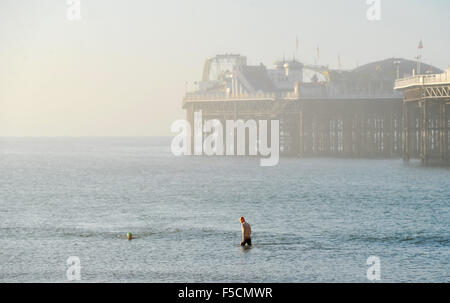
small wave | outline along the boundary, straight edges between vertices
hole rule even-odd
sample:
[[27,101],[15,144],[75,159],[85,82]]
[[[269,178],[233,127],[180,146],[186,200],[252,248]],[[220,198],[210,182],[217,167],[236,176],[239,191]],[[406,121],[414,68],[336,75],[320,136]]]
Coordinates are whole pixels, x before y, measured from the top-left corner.
[[228,238],[233,237],[237,234],[228,231],[205,228],[185,228],[169,227],[163,228],[147,227],[131,228],[133,227],[116,228],[109,230],[94,228],[69,227],[59,228],[42,226],[40,227],[0,227],[0,238],[9,238],[13,237],[21,240],[63,238],[61,239],[81,238],[116,239],[126,239],[128,231],[132,233],[135,239],[143,239],[151,237],[166,237],[169,239],[186,240],[200,238],[216,237],[217,238]]
[[398,243],[410,244],[425,245],[450,245],[450,238],[448,235],[440,234],[399,234],[387,235],[375,236],[359,234],[353,234],[348,236],[344,237],[344,240],[349,241],[368,242],[370,243],[375,242],[391,244]]

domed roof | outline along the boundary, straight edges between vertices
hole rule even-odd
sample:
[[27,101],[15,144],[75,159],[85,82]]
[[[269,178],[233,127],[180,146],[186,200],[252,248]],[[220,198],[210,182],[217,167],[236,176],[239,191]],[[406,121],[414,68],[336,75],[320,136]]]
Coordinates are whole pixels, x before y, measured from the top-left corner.
[[[396,75],[397,73],[397,65],[399,65],[399,73],[401,77],[408,75],[412,75],[413,71],[417,69],[417,61],[410,60],[399,58],[391,58],[366,64],[355,69],[351,71],[359,74],[366,74],[381,73],[385,76]],[[431,65],[425,63],[421,63],[421,73],[443,73],[443,70]]]
[[[417,69],[417,61],[409,60],[398,58],[391,58],[385,60],[373,62],[348,71],[334,70],[330,70],[330,81],[337,90],[345,91],[346,93],[371,94],[379,94],[392,93],[397,75],[397,71],[400,77],[406,77],[413,74],[413,70]],[[421,74],[429,73],[438,74],[444,72],[438,68],[425,63],[421,63]]]
[[[400,77],[406,77],[413,74],[413,70],[417,70],[417,61],[410,60],[399,58],[392,58],[370,63],[364,65],[348,71],[334,70],[330,70],[330,76],[331,82],[362,82],[375,81],[389,83],[393,85],[397,77],[397,68]],[[421,63],[421,74],[428,73],[439,74],[444,72],[442,70],[434,66],[425,63]]]

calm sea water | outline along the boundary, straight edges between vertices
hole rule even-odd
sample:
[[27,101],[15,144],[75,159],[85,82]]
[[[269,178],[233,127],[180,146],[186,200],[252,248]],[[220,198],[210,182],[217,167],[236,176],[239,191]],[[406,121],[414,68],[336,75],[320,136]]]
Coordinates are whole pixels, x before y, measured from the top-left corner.
[[[103,138],[39,139],[1,138],[0,143],[0,282],[66,282],[67,257],[78,256],[81,262],[81,279],[85,282],[367,282],[368,256],[378,256],[381,261],[381,278],[383,282],[450,282],[450,169],[426,168],[417,163],[406,165],[396,160],[281,159],[280,164],[273,168],[261,167],[257,158],[237,158],[173,157],[169,151],[170,138]],[[240,216],[245,216],[253,229],[253,248],[244,250],[240,247]],[[137,237],[132,241],[126,241],[126,232],[131,232]]]

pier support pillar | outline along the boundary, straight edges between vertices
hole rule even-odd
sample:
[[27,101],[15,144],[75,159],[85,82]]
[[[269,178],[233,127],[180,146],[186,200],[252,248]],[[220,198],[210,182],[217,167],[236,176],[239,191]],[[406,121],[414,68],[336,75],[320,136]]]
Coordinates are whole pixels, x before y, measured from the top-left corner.
[[385,113],[383,119],[383,151],[384,155],[388,157],[392,157],[392,147],[393,145],[392,140],[393,136],[392,121],[392,112],[388,112],[390,113]]
[[426,163],[428,162],[429,142],[429,133],[428,108],[428,104],[426,100],[423,100],[421,105],[422,131],[422,140],[421,144],[422,146],[421,153],[421,157],[422,163]]
[[444,101],[439,104],[440,110],[439,108],[440,114],[440,152],[442,161],[445,163],[448,161],[448,120],[446,110],[446,102]]
[[353,132],[352,125],[352,120],[351,116],[347,113],[345,113],[343,119],[343,151],[345,156],[351,156],[352,154],[352,130]]
[[410,136],[409,123],[409,107],[407,102],[404,102],[403,105],[403,159],[406,163],[410,160],[409,147]]
[[186,109],[187,116],[186,120],[189,122],[191,130],[190,136],[191,144],[191,155],[195,154],[194,153],[194,117],[195,105],[193,104],[189,104]]
[[301,109],[298,114],[298,136],[299,134],[298,143],[298,153],[300,157],[303,157],[304,155],[304,148],[303,123],[303,110]]

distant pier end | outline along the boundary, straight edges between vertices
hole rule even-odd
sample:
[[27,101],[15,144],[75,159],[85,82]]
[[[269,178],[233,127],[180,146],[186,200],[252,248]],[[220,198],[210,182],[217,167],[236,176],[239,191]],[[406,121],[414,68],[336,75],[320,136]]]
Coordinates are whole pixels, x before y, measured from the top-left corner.
[[[280,152],[284,156],[370,158],[382,158],[401,157],[404,153],[404,111],[404,97],[401,89],[394,90],[395,81],[401,75],[411,75],[417,63],[413,61],[394,58],[368,64],[352,70],[332,70],[325,66],[311,65],[304,64],[294,59],[276,61],[271,69],[263,65],[248,65],[246,57],[235,54],[218,56],[206,60],[203,71],[202,81],[198,82],[193,92],[187,92],[183,100],[183,107],[187,112],[187,120],[193,123],[194,112],[202,110],[203,120],[218,119],[223,123],[227,120],[280,120]],[[422,67],[431,72],[442,73],[439,69],[422,63]]]
[[424,163],[440,161],[447,164],[449,163],[449,140],[450,82],[450,67],[443,74],[415,75],[410,77],[399,79],[395,82],[395,89],[404,93],[403,110],[403,116],[404,141],[403,156],[405,161],[409,161],[411,157],[416,158],[420,158]]

